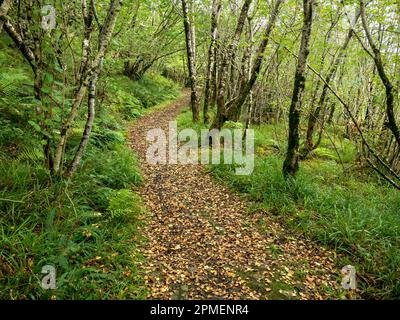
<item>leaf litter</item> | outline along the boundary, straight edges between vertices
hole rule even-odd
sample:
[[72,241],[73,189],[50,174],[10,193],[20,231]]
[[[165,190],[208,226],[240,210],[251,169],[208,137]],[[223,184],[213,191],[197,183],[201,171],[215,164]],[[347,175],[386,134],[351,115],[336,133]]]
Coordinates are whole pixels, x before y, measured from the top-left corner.
[[[262,212],[249,213],[250,204],[244,198],[215,181],[202,165],[183,165],[163,164],[151,165],[146,162],[147,143],[146,138],[147,131],[154,128],[161,128],[168,132],[168,122],[174,120],[184,106],[189,104],[190,94],[186,89],[180,99],[137,120],[130,130],[131,147],[138,155],[145,181],[139,191],[150,214],[141,231],[148,240],[140,249],[146,260],[141,264],[150,299],[326,299],[338,296],[340,292],[340,272],[335,263],[335,254],[300,235],[295,235],[287,230],[278,222],[269,219],[268,213]],[[258,226],[263,220],[263,230]]]

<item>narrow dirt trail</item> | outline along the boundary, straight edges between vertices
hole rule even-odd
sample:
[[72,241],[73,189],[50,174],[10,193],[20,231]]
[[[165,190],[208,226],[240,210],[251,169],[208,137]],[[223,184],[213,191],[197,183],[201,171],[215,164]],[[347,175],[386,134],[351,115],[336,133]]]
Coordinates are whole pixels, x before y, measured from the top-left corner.
[[146,136],[148,130],[154,128],[162,128],[168,133],[168,122],[175,119],[181,109],[189,104],[189,93],[185,90],[183,96],[174,103],[148,114],[137,121],[130,131],[131,145],[138,155],[146,183],[139,191],[152,215],[142,232],[149,241],[141,250],[146,259],[142,266],[146,273],[145,278],[150,294],[147,298],[154,299],[322,299],[331,297],[338,288],[338,273],[333,261],[333,254],[305,239],[289,234],[282,226],[269,220],[266,213],[249,213],[247,209],[249,204],[238,195],[214,181],[201,165],[148,165],[145,160],[147,147]]

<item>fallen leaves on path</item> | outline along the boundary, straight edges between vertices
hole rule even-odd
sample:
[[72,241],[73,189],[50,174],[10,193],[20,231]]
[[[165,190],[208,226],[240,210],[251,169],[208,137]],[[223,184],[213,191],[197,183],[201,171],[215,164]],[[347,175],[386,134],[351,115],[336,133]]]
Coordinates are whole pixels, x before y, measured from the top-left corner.
[[[249,213],[247,209],[248,205],[241,197],[213,180],[201,165],[148,165],[145,160],[147,146],[146,135],[148,130],[159,127],[168,130],[168,121],[175,119],[181,109],[189,104],[189,95],[186,90],[182,98],[162,109],[149,114],[138,120],[131,129],[130,135],[132,148],[138,153],[146,182],[139,192],[151,214],[143,232],[148,241],[142,249],[145,261],[141,267],[146,273],[144,277],[150,293],[148,298],[157,299],[325,299],[338,290],[338,272],[335,266],[332,253],[304,238],[292,235],[279,224],[268,219],[268,214],[263,212]],[[263,229],[259,229],[260,221],[263,221]]]

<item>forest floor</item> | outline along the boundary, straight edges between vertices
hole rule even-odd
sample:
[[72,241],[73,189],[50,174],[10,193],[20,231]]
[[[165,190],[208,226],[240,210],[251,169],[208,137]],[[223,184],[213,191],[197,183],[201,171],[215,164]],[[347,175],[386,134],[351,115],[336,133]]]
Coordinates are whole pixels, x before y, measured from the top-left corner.
[[278,222],[269,218],[266,212],[249,212],[250,201],[215,181],[202,165],[177,165],[163,164],[151,165],[146,162],[147,143],[146,138],[147,131],[154,128],[161,128],[168,132],[168,122],[174,120],[182,108],[189,104],[190,94],[184,90],[180,99],[144,116],[134,123],[130,131],[131,145],[139,157],[145,181],[139,192],[142,196],[150,214],[143,228],[144,235],[147,239],[141,250],[145,258],[141,266],[145,273],[144,278],[149,292],[148,299],[318,299],[337,298],[340,292],[340,269],[335,264],[335,254],[298,234],[294,234]]

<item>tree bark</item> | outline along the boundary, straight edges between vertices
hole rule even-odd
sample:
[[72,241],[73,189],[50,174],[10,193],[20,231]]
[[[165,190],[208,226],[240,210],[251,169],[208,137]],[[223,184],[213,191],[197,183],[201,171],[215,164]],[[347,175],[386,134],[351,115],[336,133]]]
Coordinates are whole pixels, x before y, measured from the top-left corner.
[[88,104],[88,114],[83,135],[81,139],[80,144],[76,152],[73,160],[66,173],[66,177],[71,177],[77,169],[86,148],[91,132],[94,120],[95,114],[96,89],[99,76],[102,69],[105,55],[111,36],[115,26],[116,20],[122,4],[121,0],[115,0],[110,3],[110,8],[103,27],[102,28],[99,37],[99,51],[102,53],[94,70],[89,83]]
[[[98,75],[101,70],[102,64],[112,33],[114,29],[117,17],[122,5],[122,0],[112,0],[110,3],[110,7],[104,23],[99,36],[98,52],[94,59],[89,65],[86,75],[80,85],[75,96],[70,112],[67,119],[63,124],[60,135],[60,140],[57,146],[55,155],[54,166],[54,173],[60,173],[61,166],[62,154],[66,144],[68,132],[73,124],[79,108],[86,93],[87,88],[90,82],[96,74]],[[89,136],[86,131],[87,140]],[[82,140],[86,139],[84,136]],[[71,169],[67,170],[71,172]],[[72,175],[72,173],[66,173]]]
[[400,146],[400,132],[397,124],[395,115],[394,110],[394,101],[393,86],[385,71],[381,54],[379,49],[376,45],[370,33],[366,19],[365,8],[365,4],[363,0],[360,0],[360,9],[362,22],[364,30],[373,53],[373,59],[377,69],[378,73],[385,88],[386,98],[386,104],[387,126],[391,131],[398,145]]
[[0,21],[4,23],[3,24],[4,29],[11,38],[22,54],[31,67],[32,71],[36,74],[36,58],[33,51],[26,44],[22,38],[22,36],[18,32],[12,23],[8,20],[6,16],[0,16]]
[[289,124],[288,143],[286,157],[283,164],[283,174],[286,179],[289,175],[295,177],[299,167],[299,132],[300,114],[301,108],[305,85],[305,71],[307,64],[307,60],[309,53],[309,45],[312,27],[313,13],[314,0],[303,0],[303,23],[301,43],[299,51],[298,60],[295,75],[293,93],[289,113]]
[[[0,6],[0,17],[5,17],[10,9],[12,5],[12,0],[3,0]],[[0,19],[0,34],[1,34],[3,27],[4,21]]]
[[211,40],[208,51],[208,62],[206,75],[205,82],[205,93],[204,98],[203,113],[204,123],[207,124],[209,120],[209,116],[208,113],[211,94],[211,87],[213,86],[212,82],[213,80],[212,75],[214,67],[215,61],[214,49],[217,39],[217,29],[220,11],[221,11],[221,0],[213,0],[212,8],[211,27]]
[[77,168],[83,155],[87,145],[92,129],[95,116],[96,87],[97,85],[100,70],[97,70],[94,74],[92,79],[91,79],[89,84],[88,103],[88,110],[87,119],[82,137],[77,151],[71,164],[66,173],[66,176],[69,177],[73,175]]
[[211,76],[212,90],[212,92],[211,101],[214,106],[216,105],[218,89],[218,71],[219,57],[218,53],[219,49],[218,40],[219,36],[218,31],[216,36],[217,36],[215,45],[213,49],[214,63]]
[[[248,42],[248,49],[249,55],[247,63],[247,79],[249,80],[251,79],[252,61],[252,55],[253,33],[253,29],[251,24],[251,20],[249,17],[248,22],[249,33]],[[243,134],[243,138],[245,138],[247,133],[247,129],[250,127],[252,114],[253,110],[253,94],[252,90],[250,90],[248,98],[248,103],[246,113],[245,129]]]
[[88,8],[86,0],[81,1],[82,12],[84,24],[84,39],[82,43],[82,56],[80,68],[79,73],[81,77],[80,81],[83,82],[83,80],[86,75],[87,70],[89,62],[90,54],[90,49],[91,35],[93,30],[92,25],[95,11],[93,2]]
[[188,2],[185,0],[181,0],[183,13],[185,34],[186,40],[187,59],[189,74],[191,89],[191,104],[192,110],[193,122],[198,122],[200,117],[200,106],[197,87],[197,76],[195,56],[195,49],[193,46],[194,40],[193,29],[189,17],[189,11]]
[[217,114],[211,128],[215,128],[220,129],[225,121],[226,120],[225,101],[226,85],[229,80],[228,77],[228,68],[229,64],[233,63],[235,59],[237,49],[239,42],[248,13],[252,0],[245,0],[240,13],[237,23],[236,29],[234,35],[230,44],[228,47],[226,55],[222,60],[220,68],[219,81],[218,91],[216,100],[217,104]]
[[284,0],[276,0],[274,8],[270,16],[265,32],[264,37],[258,49],[257,55],[253,67],[249,81],[245,82],[240,91],[238,98],[233,102],[231,106],[227,106],[227,118],[230,120],[237,120],[237,116],[240,115],[241,108],[248,96],[260,72],[262,63],[264,56],[265,51],[269,41],[270,35],[274,27],[276,19],[278,15],[280,6]]

